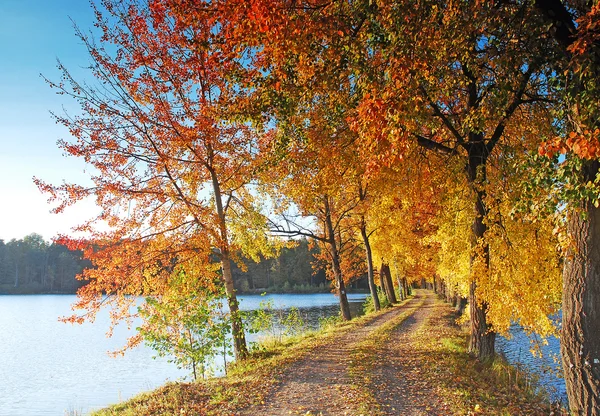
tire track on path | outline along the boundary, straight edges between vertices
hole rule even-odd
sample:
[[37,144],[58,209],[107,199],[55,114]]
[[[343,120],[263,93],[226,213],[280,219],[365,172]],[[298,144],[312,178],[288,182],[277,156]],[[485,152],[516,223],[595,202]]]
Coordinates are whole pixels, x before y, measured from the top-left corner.
[[423,359],[423,352],[417,348],[419,337],[429,336],[426,332],[426,325],[439,307],[439,302],[436,302],[436,295],[431,292],[426,292],[424,304],[393,331],[388,340],[377,353],[381,355],[380,365],[374,368],[371,389],[381,407],[381,414],[392,415],[421,416],[448,415],[448,409],[436,394],[434,385],[435,381],[423,376],[420,364]]
[[270,394],[264,405],[250,407],[241,412],[240,415],[260,415],[271,416],[297,414],[328,415],[359,415],[360,398],[364,393],[357,388],[349,373],[352,352],[355,346],[362,341],[381,325],[395,318],[418,305],[426,295],[418,291],[416,296],[404,304],[374,318],[365,325],[335,337],[332,341],[317,349],[308,353],[306,357],[290,365],[274,392]]

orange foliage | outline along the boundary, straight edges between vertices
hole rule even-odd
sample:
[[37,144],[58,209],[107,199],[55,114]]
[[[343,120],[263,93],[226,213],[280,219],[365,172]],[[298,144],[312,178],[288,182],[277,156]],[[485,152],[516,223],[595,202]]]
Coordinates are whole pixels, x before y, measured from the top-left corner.
[[600,158],[600,129],[596,129],[592,131],[586,130],[581,133],[571,132],[566,139],[558,136],[541,144],[538,150],[540,155],[549,157],[551,158],[558,154],[564,154],[571,152],[581,158],[589,160]]

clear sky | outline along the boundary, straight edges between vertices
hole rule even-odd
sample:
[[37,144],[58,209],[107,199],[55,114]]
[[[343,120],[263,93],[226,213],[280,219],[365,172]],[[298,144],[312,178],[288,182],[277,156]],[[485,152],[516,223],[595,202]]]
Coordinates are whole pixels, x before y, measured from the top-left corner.
[[56,81],[60,75],[56,67],[56,58],[60,60],[76,73],[86,74],[82,69],[88,62],[87,53],[79,40],[74,34],[71,18],[83,29],[92,29],[95,20],[88,0],[0,0],[0,239],[8,240],[36,232],[49,239],[59,233],[66,233],[73,226],[89,216],[95,210],[92,202],[69,208],[63,215],[50,214],[46,196],[40,193],[32,181],[33,176],[58,184],[64,180],[86,183],[83,161],[63,156],[56,143],[59,138],[69,138],[68,132],[64,127],[56,125],[49,112],[61,112],[63,106],[74,108],[74,103],[66,97],[56,95],[39,74]]

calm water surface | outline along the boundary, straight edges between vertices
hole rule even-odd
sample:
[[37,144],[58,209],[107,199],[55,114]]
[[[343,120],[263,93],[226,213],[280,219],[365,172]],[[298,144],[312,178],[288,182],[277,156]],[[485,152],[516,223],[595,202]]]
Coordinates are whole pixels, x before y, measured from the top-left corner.
[[548,339],[548,345],[541,345],[542,357],[534,356],[531,352],[532,343],[529,337],[518,324],[511,327],[511,338],[498,337],[497,342],[497,350],[503,353],[510,363],[533,374],[539,378],[539,384],[547,390],[552,401],[567,405],[567,399],[565,383],[562,377],[562,367],[560,363],[560,344],[559,339],[552,337]]
[[[21,296],[0,296],[0,395],[0,416],[23,416],[81,414],[127,399],[141,392],[155,388],[170,380],[174,381],[189,376],[187,371],[179,370],[165,359],[153,359],[154,351],[144,346],[131,350],[122,357],[112,358],[106,353],[122,347],[132,332],[123,327],[117,327],[112,338],[106,338],[105,333],[109,322],[107,313],[101,313],[94,324],[72,325],[58,322],[57,317],[70,314],[70,306],[75,300],[75,296],[65,295],[41,295]],[[293,295],[245,296],[241,298],[241,308],[245,310],[257,309],[260,302],[272,298],[275,308],[286,309],[296,306],[310,325],[316,326],[320,317],[329,317],[339,313],[338,299],[330,294]],[[357,314],[365,297],[361,294],[349,294],[352,311]]]

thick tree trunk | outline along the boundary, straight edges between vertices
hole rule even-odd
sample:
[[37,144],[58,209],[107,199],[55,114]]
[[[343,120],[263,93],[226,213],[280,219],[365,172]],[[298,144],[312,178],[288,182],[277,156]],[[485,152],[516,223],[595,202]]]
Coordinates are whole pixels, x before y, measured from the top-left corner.
[[[600,415],[600,246],[600,210],[589,201],[583,201],[578,210],[571,210],[568,220],[567,231],[572,245],[566,257],[563,272],[563,283],[561,351],[564,375],[570,410],[575,415]],[[567,2],[561,1],[544,1],[538,0],[533,3],[553,26],[550,32],[563,50],[565,56],[568,60],[572,59],[570,47],[578,37],[578,26]],[[575,105],[572,112],[573,118],[581,125],[599,125],[598,119],[580,120],[577,98],[585,96],[579,92],[586,91],[585,81],[591,77],[596,86],[599,78],[597,72],[588,74],[584,78],[579,74],[570,74],[566,77],[578,84],[571,85]],[[595,181],[599,167],[598,161],[584,163],[582,182]],[[593,68],[600,67],[599,43],[596,39],[594,47],[588,48],[586,59],[593,63]],[[596,2],[583,2],[578,6],[586,8],[587,13]],[[585,98],[581,104],[586,105]]]
[[[483,186],[486,180],[486,170],[487,150],[481,135],[474,135],[470,139],[469,156],[467,169],[469,180],[476,194],[475,213],[472,229],[473,240],[472,242],[474,250],[471,259],[471,268],[475,265],[489,270],[489,245],[485,242],[484,237],[487,227],[484,221],[486,213],[485,200],[486,194]],[[487,311],[488,305],[484,302],[479,302],[476,292],[477,282],[474,275],[470,284],[469,296],[470,314],[470,325],[471,329],[469,347],[469,352],[476,355],[480,360],[485,361],[493,358],[495,353],[495,334],[487,322]]]
[[[561,350],[566,388],[571,412],[575,415],[600,415],[600,209],[594,207],[591,202],[581,203],[580,212],[572,211],[568,220],[568,234],[573,244],[566,258],[563,272],[562,325]],[[598,162],[588,162],[584,180],[593,180],[598,172]]]
[[475,282],[471,282],[469,302],[470,304],[470,325],[471,333],[469,345],[469,351],[477,356],[480,360],[485,361],[494,357],[495,351],[495,341],[496,333],[489,329],[486,319],[487,304],[483,302],[480,304],[476,304],[477,301],[474,292],[476,290],[476,286]]
[[366,229],[366,225],[364,215],[361,219],[361,225],[360,229],[363,240],[365,247],[368,270],[368,283],[370,292],[373,302],[375,311],[379,311],[381,309],[376,286],[374,282],[374,271],[372,257],[372,253],[371,249],[368,235]]
[[389,288],[391,297],[391,302],[394,303],[398,303],[398,300],[396,296],[395,289],[395,288],[391,274],[391,270],[388,264],[386,264],[385,273]]
[[339,252],[338,252],[334,229],[331,217],[331,212],[329,200],[329,196],[324,198],[325,206],[325,222],[327,238],[327,242],[329,246],[334,277],[338,294],[342,318],[347,321],[351,320],[351,316],[344,282],[340,265]]
[[379,274],[380,286],[383,293],[384,294],[388,304],[391,303],[389,293],[389,289],[387,285],[387,281],[384,274],[383,269],[384,263],[382,263],[379,269]]

